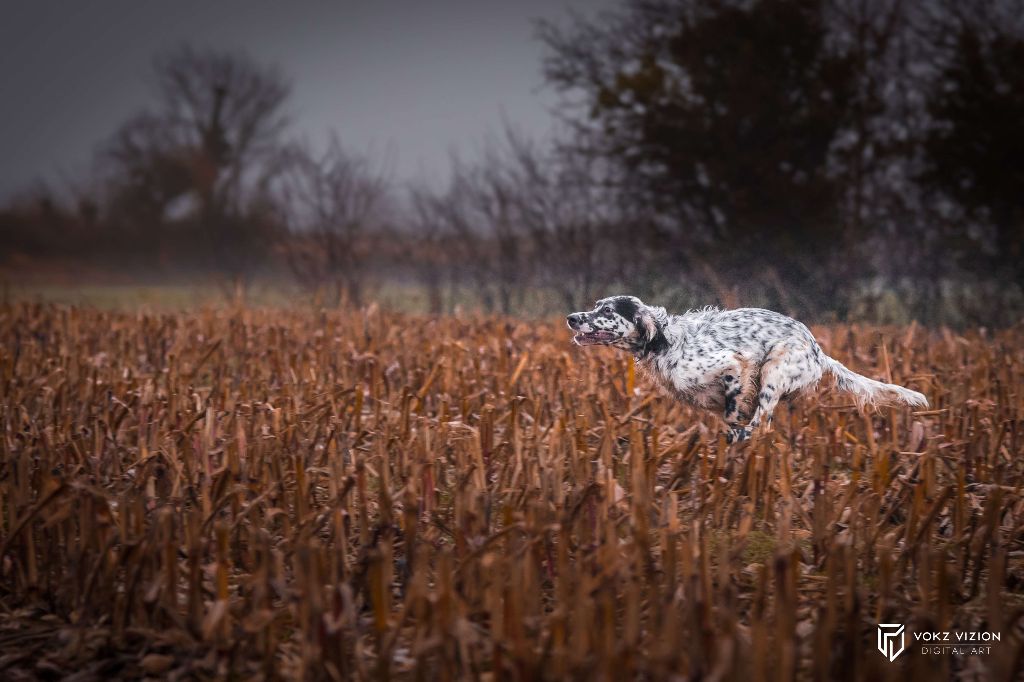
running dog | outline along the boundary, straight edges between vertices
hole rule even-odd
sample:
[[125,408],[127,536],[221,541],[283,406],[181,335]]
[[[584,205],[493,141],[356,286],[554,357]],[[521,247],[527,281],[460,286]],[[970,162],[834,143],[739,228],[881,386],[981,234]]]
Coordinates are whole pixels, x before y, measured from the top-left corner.
[[722,411],[729,430],[727,437],[729,444],[749,438],[761,425],[769,429],[773,412],[780,400],[814,390],[824,373],[831,373],[839,390],[851,393],[860,407],[904,404],[916,407],[928,407],[924,394],[896,385],[879,382],[855,373],[824,353],[806,325],[776,312],[754,308],[724,310],[712,307],[670,316],[664,308],[646,305],[634,296],[614,296],[598,301],[594,310],[569,314],[566,322],[575,333],[574,342],[580,346],[605,345],[634,353],[638,365],[674,397],[697,407]]

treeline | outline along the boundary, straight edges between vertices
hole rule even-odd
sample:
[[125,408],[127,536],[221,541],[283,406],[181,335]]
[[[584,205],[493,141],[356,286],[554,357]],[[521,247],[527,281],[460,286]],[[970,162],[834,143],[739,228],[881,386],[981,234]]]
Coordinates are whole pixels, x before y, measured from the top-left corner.
[[127,120],[101,148],[92,177],[68,197],[41,190],[24,195],[0,213],[4,253],[11,259],[77,258],[108,267],[219,273],[239,291],[260,274],[287,272],[327,302],[368,300],[382,284],[416,287],[435,313],[466,304],[497,311],[575,308],[604,293],[628,291],[679,307],[709,303],[763,305],[807,317],[964,324],[1011,324],[1020,320],[1024,297],[1024,0],[916,3],[899,0],[634,0],[613,13],[537,24],[546,82],[562,94],[560,134],[539,143],[508,129],[471,162],[454,158],[446,188],[395,186],[381,163],[352,153],[335,138],[323,151],[292,140],[286,116],[289,82],[277,71],[240,54],[180,47],[154,61],[155,98],[151,108]]

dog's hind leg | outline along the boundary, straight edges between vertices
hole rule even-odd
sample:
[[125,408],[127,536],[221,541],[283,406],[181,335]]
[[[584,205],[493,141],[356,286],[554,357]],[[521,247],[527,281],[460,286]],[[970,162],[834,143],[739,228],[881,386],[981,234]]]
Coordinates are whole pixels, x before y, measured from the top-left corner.
[[788,343],[773,350],[761,368],[759,387],[757,395],[757,406],[748,425],[750,433],[762,426],[770,429],[773,413],[780,399],[817,382],[823,374],[820,365],[815,359],[812,348],[800,342]]
[[748,431],[741,426],[741,422],[750,416],[755,393],[754,364],[737,354],[735,358],[735,362],[722,377],[722,382],[725,390],[724,419],[729,428],[726,441],[730,443],[743,440],[749,435]]
[[761,383],[757,398],[757,406],[747,428],[751,434],[763,424],[766,428],[770,428],[773,413],[779,401],[788,391],[787,383],[784,371],[778,363],[766,363],[762,368]]

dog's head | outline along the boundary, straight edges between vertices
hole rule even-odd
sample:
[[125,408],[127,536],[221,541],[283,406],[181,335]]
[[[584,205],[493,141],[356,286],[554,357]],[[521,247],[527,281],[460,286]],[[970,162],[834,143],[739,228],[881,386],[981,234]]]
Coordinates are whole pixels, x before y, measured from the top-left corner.
[[573,340],[577,345],[606,345],[636,353],[648,353],[660,349],[666,342],[662,329],[668,318],[665,309],[646,305],[639,299],[633,296],[614,296],[599,300],[593,310],[573,313],[567,316],[567,325],[576,333]]

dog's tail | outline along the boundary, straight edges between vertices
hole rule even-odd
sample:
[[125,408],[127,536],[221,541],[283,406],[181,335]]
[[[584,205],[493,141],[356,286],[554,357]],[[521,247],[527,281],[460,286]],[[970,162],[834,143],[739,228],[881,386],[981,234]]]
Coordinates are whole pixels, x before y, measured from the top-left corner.
[[824,356],[826,370],[834,376],[836,389],[851,393],[860,407],[867,405],[874,406],[892,406],[904,404],[914,407],[928,407],[927,398],[921,393],[893,384],[880,382],[863,376],[852,371],[833,358]]

